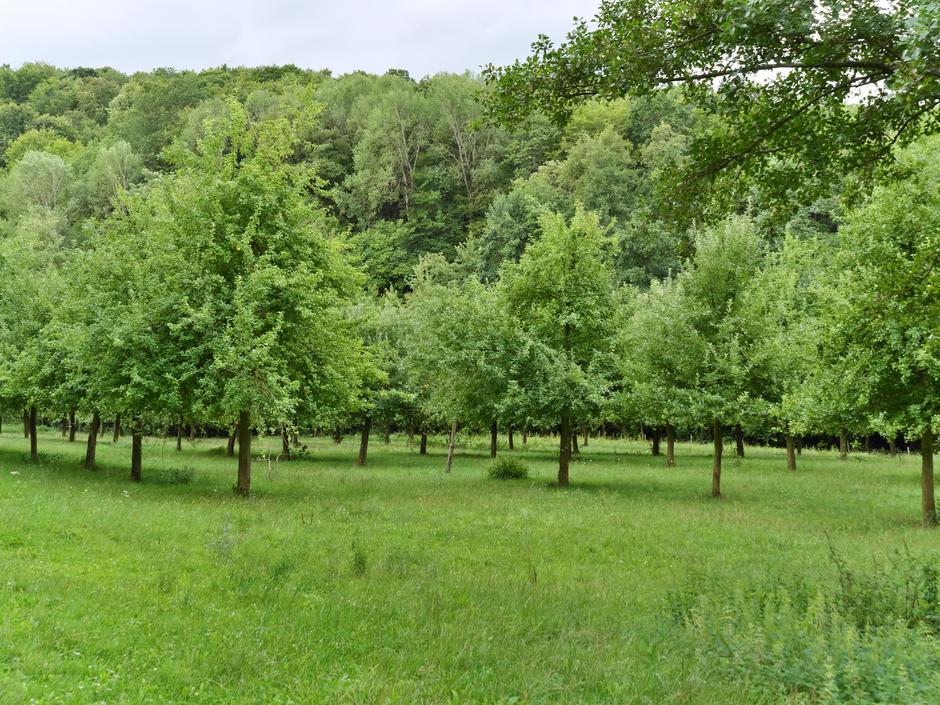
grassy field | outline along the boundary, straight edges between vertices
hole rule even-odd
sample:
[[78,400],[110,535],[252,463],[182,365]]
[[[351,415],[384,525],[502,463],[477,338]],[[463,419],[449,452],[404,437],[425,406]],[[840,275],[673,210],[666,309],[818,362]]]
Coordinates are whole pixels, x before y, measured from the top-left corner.
[[[245,501],[232,496],[235,462],[224,456],[224,440],[201,440],[176,453],[172,440],[146,440],[143,484],[128,482],[129,440],[99,444],[99,471],[81,470],[82,443],[69,444],[52,432],[40,436],[41,462],[28,462],[28,444],[11,424],[0,437],[0,703],[297,703],[759,703],[760,694],[700,667],[684,628],[668,616],[667,595],[699,575],[718,590],[779,574],[831,580],[830,542],[850,565],[865,566],[905,545],[914,553],[938,557],[938,533],[919,529],[919,458],[854,455],[842,462],[834,453],[804,451],[797,473],[787,473],[782,450],[749,447],[745,460],[727,459],[721,501],[709,499],[710,463],[707,446],[679,445],[676,468],[667,468],[639,442],[593,440],[572,465],[572,488],[554,489],[554,442],[539,438],[513,453],[531,466],[529,481],[489,481],[484,439],[466,442],[450,475],[443,474],[444,447],[438,438],[424,458],[397,436],[388,447],[374,437],[367,468],[355,467],[356,442],[307,439],[309,455],[289,463],[255,460],[255,496]],[[279,439],[259,441],[258,453],[278,448]]]

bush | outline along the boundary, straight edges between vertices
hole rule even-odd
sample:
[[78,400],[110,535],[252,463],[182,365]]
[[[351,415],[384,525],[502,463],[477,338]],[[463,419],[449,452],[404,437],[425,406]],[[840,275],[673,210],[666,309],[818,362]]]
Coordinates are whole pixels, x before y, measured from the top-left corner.
[[195,469],[189,466],[181,468],[167,468],[162,471],[160,475],[160,481],[167,484],[190,484],[195,478]]
[[502,480],[513,479],[526,479],[528,476],[528,469],[526,465],[520,461],[510,457],[500,457],[491,463],[487,471],[489,478]]
[[940,702],[940,600],[940,572],[931,562],[900,553],[894,560],[865,575],[853,572],[834,554],[838,577],[834,583],[812,585],[803,580],[772,581],[746,589],[700,592],[703,582],[670,597],[670,611],[685,627],[700,665],[736,683],[745,683],[772,699],[797,698],[795,702],[876,704],[901,702],[913,705]]

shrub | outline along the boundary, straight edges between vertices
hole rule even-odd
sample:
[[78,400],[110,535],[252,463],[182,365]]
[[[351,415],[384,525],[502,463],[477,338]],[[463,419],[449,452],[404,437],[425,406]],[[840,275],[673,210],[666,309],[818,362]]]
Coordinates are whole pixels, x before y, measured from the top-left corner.
[[509,457],[499,457],[489,465],[487,472],[489,478],[502,480],[513,479],[526,479],[528,476],[528,469],[526,465],[519,460]]
[[195,469],[189,466],[179,468],[167,468],[162,471],[160,475],[160,481],[167,484],[190,484],[195,478]]
[[894,560],[865,574],[849,571],[843,561],[833,554],[838,576],[834,583],[811,584],[803,580],[771,581],[755,587],[726,591],[699,592],[704,581],[670,597],[670,611],[685,627],[700,665],[734,682],[745,683],[774,700],[797,696],[797,702],[874,704],[903,702],[912,705],[940,702],[940,602],[937,597],[940,586],[940,573],[931,562],[900,553]]

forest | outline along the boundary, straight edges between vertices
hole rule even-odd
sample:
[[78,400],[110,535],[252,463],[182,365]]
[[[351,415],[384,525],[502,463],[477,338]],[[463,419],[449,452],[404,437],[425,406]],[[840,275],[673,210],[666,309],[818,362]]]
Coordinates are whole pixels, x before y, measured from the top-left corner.
[[[338,468],[349,468],[359,493],[373,481],[408,515],[407,485],[433,498],[447,477],[480,515],[507,511],[490,489],[478,498],[460,468],[497,477],[539,473],[530,490],[576,494],[518,496],[528,512],[600,512],[629,484],[633,511],[648,512],[681,484],[690,521],[730,521],[743,503],[784,501],[828,542],[841,587],[815,602],[811,587],[738,593],[730,607],[712,593],[671,585],[668,600],[686,636],[708,652],[700,668],[733,675],[701,692],[688,671],[672,675],[684,702],[724,702],[734,677],[749,681],[747,696],[783,702],[929,702],[939,691],[937,553],[918,553],[863,579],[840,557],[830,537],[855,522],[933,548],[934,533],[898,530],[898,525],[935,527],[934,459],[940,414],[940,17],[936,4],[808,3],[604,1],[592,23],[578,23],[563,44],[537,39],[529,58],[504,67],[415,78],[403,70],[335,75],[290,65],[123,73],[110,68],[60,68],[42,62],[0,66],[0,455],[16,482],[32,471],[52,473],[109,492],[151,486],[168,506],[205,501],[201,469],[234,490],[225,512],[276,512],[291,493],[271,480],[284,466],[294,489],[320,484],[303,463],[328,463],[327,492],[346,492]],[[353,678],[365,691],[322,690],[332,702],[446,702],[541,702],[641,702],[636,692],[591,690],[589,674],[554,691],[523,667],[507,682],[455,683],[456,653],[445,677],[428,692]],[[216,678],[218,702],[299,702],[313,691],[228,689]],[[780,655],[813,629],[852,638],[790,662]],[[203,702],[157,686],[116,702]],[[14,702],[61,702],[23,679]],[[352,576],[373,568],[360,538],[352,538]],[[23,516],[0,528],[0,548],[16,548]],[[821,658],[829,671],[769,676],[763,668],[803,668]],[[746,641],[752,620],[768,622],[766,644]],[[896,662],[876,685],[866,680],[889,651]],[[636,478],[612,465],[622,452],[634,459]],[[542,685],[514,700],[506,697],[528,678]],[[212,549],[229,561],[228,528]],[[870,463],[892,469],[890,491]],[[912,596],[885,607],[902,583]],[[0,635],[26,632],[0,618]],[[883,499],[893,508],[890,518],[871,508]],[[526,567],[534,589],[539,566]],[[399,482],[379,478],[391,466]],[[27,497],[8,487],[4,500]]]

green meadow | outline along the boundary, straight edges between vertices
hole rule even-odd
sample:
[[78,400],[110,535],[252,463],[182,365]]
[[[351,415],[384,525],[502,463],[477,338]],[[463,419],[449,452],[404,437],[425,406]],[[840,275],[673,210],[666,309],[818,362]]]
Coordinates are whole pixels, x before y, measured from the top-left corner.
[[671,613],[675,593],[699,589],[717,597],[751,585],[794,579],[827,586],[837,578],[833,557],[862,572],[903,550],[937,562],[937,535],[919,527],[919,457],[854,454],[842,462],[834,452],[804,450],[797,472],[788,472],[783,450],[748,446],[745,459],[727,458],[721,500],[709,498],[710,446],[679,443],[675,469],[649,454],[648,443],[595,439],[573,460],[570,489],[553,487],[558,455],[553,438],[535,438],[511,452],[531,470],[528,480],[497,481],[486,478],[488,438],[462,438],[452,473],[446,475],[444,438],[431,438],[429,455],[422,456],[401,436],[373,437],[367,468],[356,467],[357,439],[301,439],[309,448],[299,460],[277,460],[278,438],[257,440],[252,498],[234,497],[235,460],[225,457],[225,439],[201,439],[176,452],[173,439],[146,438],[142,484],[128,481],[130,441],[99,444],[97,472],[80,469],[84,443],[69,443],[51,431],[40,435],[40,462],[29,462],[27,441],[10,425],[0,437],[0,703],[273,703],[690,703],[811,702],[822,697],[811,692],[769,695],[767,689],[737,679],[698,656],[692,631]]

